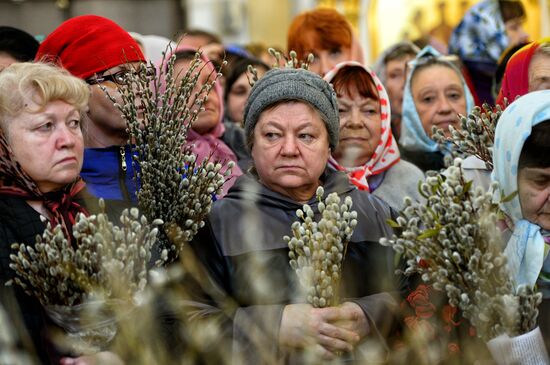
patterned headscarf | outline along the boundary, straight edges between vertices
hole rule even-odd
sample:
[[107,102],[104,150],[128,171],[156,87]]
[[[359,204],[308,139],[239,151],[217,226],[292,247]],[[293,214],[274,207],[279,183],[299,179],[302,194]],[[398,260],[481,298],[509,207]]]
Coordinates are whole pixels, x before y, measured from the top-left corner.
[[[526,95],[513,102],[502,114],[497,125],[495,133],[495,140],[493,157],[494,169],[492,173],[492,180],[498,182],[505,195],[509,195],[518,190],[518,163],[525,141],[531,135],[532,127],[550,118],[550,91],[537,91]],[[544,259],[544,240],[541,233],[541,227],[526,220],[522,215],[519,198],[517,194],[511,201],[502,204],[502,208],[514,224],[512,236],[509,240],[505,250],[511,275],[517,285],[525,284],[534,285],[541,270]]]
[[76,181],[67,185],[59,191],[46,193],[42,193],[31,177],[22,169],[20,165],[15,159],[7,141],[1,129],[0,130],[0,195],[14,196],[29,200],[38,200],[43,201],[47,210],[50,215],[50,222],[53,227],[61,223],[65,236],[71,243],[72,237],[72,227],[74,224],[78,213],[89,215],[85,208],[73,200],[73,197],[86,186],[79,176]]
[[381,111],[381,135],[380,140],[370,160],[365,163],[365,165],[352,168],[342,166],[331,156],[328,162],[329,166],[333,169],[346,172],[350,178],[351,182],[359,188],[359,189],[369,191],[368,178],[371,176],[376,175],[387,170],[400,160],[400,156],[397,144],[393,136],[391,129],[391,114],[389,100],[386,90],[379,79],[373,71],[367,67],[355,61],[346,61],[337,65],[330,71],[326,74],[324,78],[327,82],[331,82],[341,69],[345,67],[359,67],[370,75],[375,85],[378,92]]
[[541,44],[550,42],[550,37],[548,37],[535,42],[530,43],[519,50],[512,56],[508,62],[503,78],[501,88],[496,102],[502,106],[503,106],[505,96],[510,104],[512,102],[518,97],[528,93],[529,85],[529,66],[536,51]]
[[[401,146],[410,150],[415,151],[434,152],[439,150],[438,144],[429,137],[425,131],[420,118],[418,114],[411,90],[411,79],[415,72],[416,68],[423,58],[428,58],[432,57],[439,58],[444,56],[430,46],[426,46],[417,56],[416,59],[411,62],[412,68],[407,77],[403,96],[402,119],[402,123],[400,141]],[[474,101],[471,93],[460,71],[451,63],[446,61],[442,57],[441,62],[446,62],[459,75],[463,85],[466,102],[466,111],[469,112],[474,108]]]
[[454,30],[449,41],[449,53],[458,55],[462,60],[490,62],[496,64],[501,54],[509,46],[509,40],[505,31],[505,26],[501,16],[499,4],[497,0],[484,0],[474,5],[468,10],[459,24]]

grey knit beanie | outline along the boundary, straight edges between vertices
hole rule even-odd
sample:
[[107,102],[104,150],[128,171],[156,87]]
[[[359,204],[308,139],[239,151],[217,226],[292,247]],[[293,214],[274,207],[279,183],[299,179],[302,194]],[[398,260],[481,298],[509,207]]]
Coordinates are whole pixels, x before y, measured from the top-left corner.
[[247,138],[251,136],[261,113],[268,107],[281,100],[292,100],[303,101],[309,104],[317,110],[324,116],[325,122],[329,137],[329,145],[334,151],[339,139],[339,116],[336,95],[331,85],[325,81],[318,75],[304,69],[282,68],[277,68],[269,71],[258,81],[254,85],[248,98],[244,113],[244,127]]

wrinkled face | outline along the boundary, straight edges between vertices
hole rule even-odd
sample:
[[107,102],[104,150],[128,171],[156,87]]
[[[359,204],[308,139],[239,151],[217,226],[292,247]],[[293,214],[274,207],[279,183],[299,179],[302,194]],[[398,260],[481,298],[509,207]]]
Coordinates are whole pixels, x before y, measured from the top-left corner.
[[[89,110],[88,115],[93,122],[105,130],[118,132],[126,130],[126,123],[121,113],[110,99],[106,97],[105,93],[101,88],[103,85],[107,91],[118,103],[123,104],[121,95],[117,89],[118,83],[122,82],[124,71],[131,72],[139,63],[135,63],[119,65],[106,70],[94,76],[87,80],[100,80],[101,82],[90,85],[90,89]],[[116,79],[122,81],[115,81],[110,78],[114,75],[117,75]],[[143,110],[139,109],[138,112],[142,114]],[[139,100],[136,100],[136,105],[139,105]],[[105,75],[105,80],[102,79]]]
[[[205,103],[203,105],[204,111],[200,112],[197,119],[192,125],[192,129],[201,135],[210,132],[221,120],[221,105],[220,96],[216,93],[214,88],[212,88]],[[199,92],[203,85],[204,85],[212,79],[215,78],[216,72],[211,72],[210,67],[204,67],[202,63],[197,69],[202,69],[192,94]],[[176,81],[180,82],[184,77],[191,64],[191,60],[180,59],[174,65],[174,75],[176,75]],[[194,99],[190,101],[194,103]]]
[[407,75],[406,66],[408,62],[415,58],[411,55],[406,55],[401,58],[389,61],[386,65],[385,74],[385,85],[390,101],[392,114],[401,115],[402,111],[403,93]]
[[550,230],[550,168],[545,168],[525,167],[519,170],[518,179],[518,186],[519,198],[523,217],[529,221],[540,226],[541,228]]
[[543,54],[536,54],[531,60],[529,65],[528,76],[529,79],[528,84],[528,92],[550,89],[550,56]]
[[[36,183],[39,189],[44,193],[57,190],[76,179],[80,172],[83,160],[83,138],[80,127],[80,114],[73,106],[63,101],[54,101],[47,104],[44,109],[36,113],[24,112],[6,123],[6,134],[15,158],[29,175]],[[38,105],[28,99],[27,104],[31,110],[38,110]]]
[[509,40],[509,46],[513,46],[523,42],[528,42],[529,36],[525,30],[523,26],[523,22],[524,22],[522,18],[514,18],[505,22],[505,32]]
[[254,130],[252,152],[252,157],[261,182],[272,190],[288,195],[288,192],[309,192],[314,193],[328,160],[330,150],[327,130],[318,113],[310,105],[299,102],[290,102],[281,104],[271,109],[266,110],[261,114]]
[[381,123],[380,106],[379,101],[371,98],[365,98],[355,92],[351,95],[346,95],[338,96],[338,100],[340,120],[339,144],[333,154],[336,160],[342,165],[346,167],[354,167],[364,165],[371,157],[380,141],[381,135]]
[[315,50],[310,52],[314,54],[314,61],[310,64],[309,69],[311,71],[318,74],[322,77],[336,65],[342,62],[351,60],[351,48],[336,48],[338,49],[326,50]]
[[411,91],[416,108],[424,129],[428,136],[432,136],[432,125],[444,130],[446,135],[449,135],[448,128],[452,124],[455,128],[459,128],[459,121],[458,114],[465,115],[467,111],[463,85],[460,77],[454,70],[448,67],[440,65],[434,65],[421,69],[416,72],[411,82]]
[[[249,81],[247,71],[239,76],[232,86],[227,97],[227,105],[226,105],[228,114],[232,121],[241,125],[242,125],[244,116],[244,109],[247,100],[250,93],[251,87]],[[266,71],[262,68],[257,68],[258,77],[260,78],[264,75]]]

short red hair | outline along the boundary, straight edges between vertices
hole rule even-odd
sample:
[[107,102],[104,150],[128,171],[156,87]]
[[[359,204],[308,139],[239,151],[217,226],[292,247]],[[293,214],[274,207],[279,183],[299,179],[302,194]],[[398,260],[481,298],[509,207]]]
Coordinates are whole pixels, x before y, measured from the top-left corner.
[[297,54],[298,59],[305,60],[310,52],[317,50],[331,50],[345,48],[351,49],[353,35],[351,26],[344,16],[335,10],[330,8],[319,8],[302,13],[295,17],[289,28],[287,38],[287,51],[294,50]]

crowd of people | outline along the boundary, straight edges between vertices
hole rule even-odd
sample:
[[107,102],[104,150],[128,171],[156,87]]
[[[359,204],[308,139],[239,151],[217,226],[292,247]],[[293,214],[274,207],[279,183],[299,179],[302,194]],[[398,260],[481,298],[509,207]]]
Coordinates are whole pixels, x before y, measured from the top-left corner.
[[[18,285],[5,285],[16,277],[11,264],[14,243],[33,245],[48,225],[61,226],[70,244],[76,242],[73,232],[79,214],[90,216],[107,206],[107,213],[116,222],[124,209],[138,206],[139,168],[125,118],[118,108],[126,102],[120,90],[143,63],[169,74],[167,59],[174,58],[173,75],[183,85],[198,51],[201,63],[193,95],[219,75],[180,148],[216,163],[234,162],[221,191],[212,193],[213,208],[183,254],[200,267],[200,280],[184,277],[186,317],[178,315],[178,303],[171,303],[168,315],[159,315],[158,333],[149,334],[166,339],[165,352],[173,354],[173,363],[295,364],[310,363],[394,363],[394,354],[407,345],[407,331],[426,336],[425,329],[404,320],[405,310],[416,312],[417,321],[427,318],[411,295],[418,293],[420,278],[404,274],[402,256],[378,242],[400,232],[391,223],[406,206],[404,197],[420,203],[426,198],[419,190],[419,182],[448,166],[452,146],[433,141],[435,127],[448,137],[462,125],[460,119],[485,102],[504,110],[494,133],[493,172],[483,164],[475,165],[482,171],[476,185],[486,187],[497,181],[508,199],[503,205],[502,236],[512,279],[518,285],[530,285],[543,294],[537,322],[545,345],[538,349],[548,359],[550,335],[550,91],[550,47],[550,37],[530,41],[522,26],[526,14],[519,0],[482,0],[468,11],[451,36],[448,55],[404,40],[387,49],[372,66],[365,63],[361,46],[349,22],[334,9],[320,8],[298,14],[288,29],[286,56],[293,50],[299,63],[293,67],[266,55],[265,48],[225,45],[217,34],[190,29],[174,40],[131,33],[105,17],[87,14],[66,20],[40,43],[21,29],[0,26],[0,318],[10,319],[15,347],[43,364],[119,364],[132,362],[108,346],[93,354],[84,354],[58,347],[53,337],[59,330],[39,301]],[[322,308],[309,304],[293,267],[289,263],[289,247],[282,237],[291,234],[305,203],[313,209],[309,220],[323,216],[325,207],[315,195],[320,187],[344,200],[352,198],[356,226],[345,249],[337,293],[341,303]],[[484,364],[492,358],[480,339],[458,333],[466,320],[454,311],[448,319],[456,328],[436,328],[432,338],[440,331],[455,331],[457,340],[438,361],[421,356],[407,360],[429,363],[468,363],[475,357]],[[180,328],[206,327],[212,318],[217,325],[210,348]],[[196,358],[178,358],[186,347],[197,347]],[[0,364],[7,348],[0,335]],[[435,302],[421,304],[436,308],[444,304]]]

